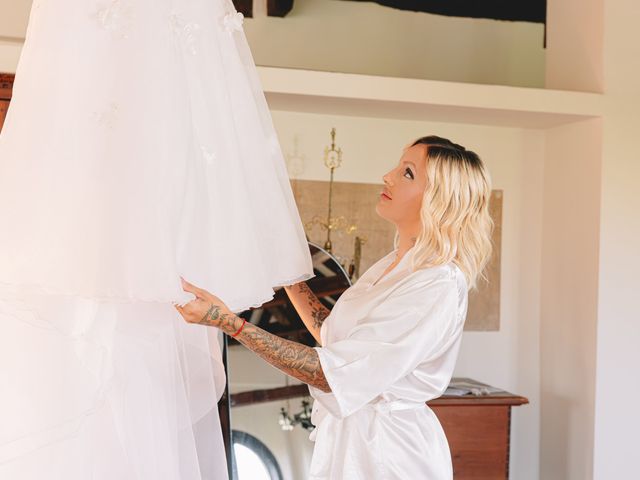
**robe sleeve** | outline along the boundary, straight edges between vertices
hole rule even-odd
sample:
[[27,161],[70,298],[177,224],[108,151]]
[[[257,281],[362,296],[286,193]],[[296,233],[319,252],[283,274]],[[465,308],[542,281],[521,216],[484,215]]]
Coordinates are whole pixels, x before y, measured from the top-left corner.
[[316,348],[324,374],[332,391],[328,394],[314,388],[313,395],[331,414],[339,418],[347,417],[380,395],[397,381],[409,374],[420,364],[436,359],[452,345],[461,333],[464,319],[458,312],[458,289],[455,279],[450,277],[426,280],[414,280],[396,289],[365,318],[350,331],[346,338],[326,346]]

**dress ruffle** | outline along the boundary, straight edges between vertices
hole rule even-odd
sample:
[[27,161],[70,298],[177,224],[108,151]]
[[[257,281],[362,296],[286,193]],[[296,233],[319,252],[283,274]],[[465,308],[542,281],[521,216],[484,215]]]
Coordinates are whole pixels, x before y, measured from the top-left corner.
[[190,480],[226,478],[226,464],[216,404],[225,384],[216,330],[185,324],[172,306],[192,299],[181,290],[180,276],[218,296],[235,312],[259,305],[273,298],[273,287],[302,281],[312,275],[311,260],[271,118],[239,20],[229,0],[62,0],[54,2],[35,0],[9,112],[0,139],[0,358],[3,371],[0,381],[0,479],[107,480],[119,479]]

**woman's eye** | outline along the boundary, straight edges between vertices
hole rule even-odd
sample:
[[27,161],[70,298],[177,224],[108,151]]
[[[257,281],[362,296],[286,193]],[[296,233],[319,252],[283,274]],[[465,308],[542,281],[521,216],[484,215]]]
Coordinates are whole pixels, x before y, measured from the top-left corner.
[[405,171],[404,176],[409,178],[413,180],[414,178],[413,172],[408,168],[406,168]]

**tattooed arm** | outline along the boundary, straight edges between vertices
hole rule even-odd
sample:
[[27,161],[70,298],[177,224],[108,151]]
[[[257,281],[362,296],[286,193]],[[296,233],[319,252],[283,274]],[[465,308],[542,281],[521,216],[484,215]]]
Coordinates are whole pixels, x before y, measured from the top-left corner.
[[309,331],[321,346],[320,329],[324,321],[330,313],[330,310],[325,307],[311,290],[305,282],[300,283],[290,286],[284,288],[289,297],[294,307]]
[[281,338],[266,331],[248,322],[244,323],[243,319],[230,312],[221,300],[209,293],[183,281],[184,290],[196,295],[196,299],[183,307],[175,306],[187,322],[216,327],[229,335],[235,334],[242,326],[242,331],[234,338],[273,366],[292,377],[327,393],[331,391],[321,366],[318,354],[316,350],[308,346]]

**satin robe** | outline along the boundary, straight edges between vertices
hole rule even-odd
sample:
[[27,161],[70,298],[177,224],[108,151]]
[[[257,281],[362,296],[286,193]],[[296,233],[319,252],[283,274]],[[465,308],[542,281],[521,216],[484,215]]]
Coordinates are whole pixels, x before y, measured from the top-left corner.
[[463,273],[452,263],[413,272],[410,265],[411,249],[390,272],[382,276],[395,257],[394,251],[375,264],[340,298],[321,328],[322,347],[316,348],[325,375],[332,391],[328,394],[311,387],[310,391],[315,400],[312,419],[316,427],[310,437],[315,443],[309,479],[314,480],[374,480],[383,479],[412,480],[446,480],[452,478],[452,462],[446,437],[437,417],[424,402],[439,397],[444,392],[452,376],[460,344],[468,303],[468,287]]

